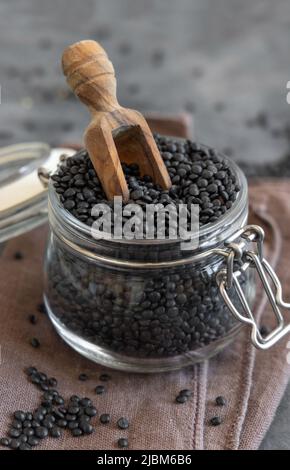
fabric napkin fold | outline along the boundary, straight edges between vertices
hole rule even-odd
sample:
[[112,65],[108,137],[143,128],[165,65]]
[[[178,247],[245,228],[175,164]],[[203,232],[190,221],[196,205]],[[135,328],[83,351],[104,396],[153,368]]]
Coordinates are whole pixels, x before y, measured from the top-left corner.
[[[39,405],[41,392],[28,382],[23,369],[31,365],[58,379],[60,391],[66,398],[73,394],[92,397],[99,413],[111,413],[111,424],[103,425],[95,418],[96,432],[86,437],[74,438],[66,431],[61,439],[45,438],[37,449],[116,449],[118,437],[128,437],[130,449],[154,450],[231,449],[257,449],[273,418],[290,376],[290,367],[287,363],[287,337],[269,351],[258,351],[251,345],[249,328],[245,328],[229,347],[211,360],[176,372],[150,375],[140,374],[129,374],[107,369],[112,379],[106,383],[107,393],[98,396],[93,393],[100,374],[105,369],[83,358],[64,343],[56,333],[45,314],[37,312],[37,306],[42,300],[42,266],[47,226],[7,242],[0,256],[0,338],[1,352],[0,375],[0,437],[6,433],[12,412],[17,409],[32,410]],[[254,222],[264,225],[267,235],[267,258],[275,265],[284,288],[284,299],[290,299],[290,206],[289,201],[290,181],[270,180],[254,182],[249,190]],[[263,298],[262,292],[258,290],[257,314],[262,324],[273,325],[273,313]],[[182,388],[191,388],[194,396],[185,404],[175,404],[175,397]],[[124,432],[117,428],[116,422],[122,415],[130,420],[130,428]],[[220,394],[227,399],[227,406],[217,407],[214,400]],[[220,416],[223,424],[215,427],[209,424],[212,416]],[[41,346],[37,349],[32,348],[29,342],[32,337],[39,338]],[[37,314],[37,325],[32,325],[28,320],[29,314]],[[85,373],[90,377],[87,382],[78,381],[79,373]],[[23,253],[23,260],[14,259],[14,253],[19,250]]]

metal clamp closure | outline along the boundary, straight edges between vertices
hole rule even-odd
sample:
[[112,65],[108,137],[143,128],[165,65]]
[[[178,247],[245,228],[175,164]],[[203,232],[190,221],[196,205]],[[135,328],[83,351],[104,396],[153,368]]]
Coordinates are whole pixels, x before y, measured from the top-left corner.
[[[235,318],[241,322],[251,326],[251,339],[254,346],[260,349],[268,349],[290,332],[290,322],[286,325],[282,314],[279,307],[290,309],[290,304],[283,301],[281,284],[276,274],[264,257],[263,252],[264,230],[260,227],[255,225],[251,225],[243,228],[235,234],[234,240],[226,244],[228,251],[226,255],[226,268],[219,271],[217,275],[217,282],[222,296],[226,304]],[[262,337],[254,315],[244,293],[239,280],[240,275],[250,268],[255,269],[260,279],[268,299],[275,315],[277,325],[274,330],[265,337]],[[242,308],[242,314],[233,303],[230,297],[229,290],[234,287]],[[240,267],[235,271],[235,262],[239,261]],[[256,252],[249,248],[256,244]],[[269,280],[271,281],[274,287],[274,292],[272,289]]]

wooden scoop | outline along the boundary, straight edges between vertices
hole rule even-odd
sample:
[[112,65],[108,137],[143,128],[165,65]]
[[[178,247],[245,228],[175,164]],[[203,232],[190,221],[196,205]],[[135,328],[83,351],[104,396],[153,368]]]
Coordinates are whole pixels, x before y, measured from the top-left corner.
[[116,80],[113,66],[103,48],[96,41],[86,40],[74,44],[65,49],[62,59],[63,71],[69,85],[78,97],[90,110],[92,119],[84,134],[85,145],[97,174],[101,182],[107,197],[110,201],[116,195],[121,195],[126,202],[129,198],[129,191],[121,165],[122,162],[139,164],[141,175],[150,175],[155,183],[159,184],[162,188],[167,189],[171,187],[171,181],[152,134],[144,117],[137,111],[121,107],[117,101],[116,92]]

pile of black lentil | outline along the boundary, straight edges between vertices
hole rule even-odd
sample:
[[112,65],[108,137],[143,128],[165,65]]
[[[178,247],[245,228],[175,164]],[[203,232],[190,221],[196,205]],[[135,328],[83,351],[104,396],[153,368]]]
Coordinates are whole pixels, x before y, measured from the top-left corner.
[[50,378],[44,373],[39,371],[34,367],[29,367],[26,372],[31,382],[40,389],[43,393],[40,406],[33,411],[28,411],[18,410],[14,412],[9,431],[7,437],[1,438],[0,444],[15,450],[29,450],[39,445],[42,440],[48,437],[57,438],[61,437],[64,429],[68,429],[74,437],[90,434],[95,430],[91,423],[91,419],[96,416],[97,412],[90,399],[86,397],[82,398],[75,395],[71,396],[66,405],[64,399],[57,390],[57,381],[54,377]]
[[[38,371],[35,367],[29,366],[25,371],[29,381],[37,387],[40,391],[44,392],[41,398],[40,405],[32,411],[16,410],[13,414],[7,436],[0,439],[0,445],[15,450],[30,450],[38,446],[42,441],[48,437],[58,439],[62,437],[64,430],[68,430],[73,437],[79,437],[91,434],[96,430],[96,423],[91,422],[97,415],[97,411],[90,398],[73,395],[66,401],[57,389],[58,383],[54,377],[49,377],[43,372]],[[121,416],[115,425],[121,430],[125,430],[129,428],[129,420]],[[129,446],[128,438],[120,437],[117,442],[118,447],[125,448]],[[110,423],[111,418],[109,414],[105,413],[100,416],[99,423],[106,424]],[[99,380],[104,380],[101,375]]]
[[[134,164],[127,165],[123,163],[123,167],[130,193],[129,203],[133,202],[140,205],[145,213],[145,204],[161,204],[165,207],[170,204],[177,205],[182,203],[188,206],[188,218],[190,214],[191,204],[199,204],[200,212],[200,225],[215,222],[232,206],[240,189],[235,175],[227,160],[214,149],[203,146],[189,140],[183,141],[157,135],[155,139],[172,181],[172,187],[168,190],[164,190],[159,186],[153,183],[149,175],[140,176],[138,165]],[[98,203],[108,203],[100,182],[86,151],[82,151],[73,157],[68,159],[65,164],[61,165],[57,173],[52,177],[56,191],[64,207],[79,220],[90,226],[96,219],[91,214],[93,206]],[[127,218],[123,216],[123,223]]]

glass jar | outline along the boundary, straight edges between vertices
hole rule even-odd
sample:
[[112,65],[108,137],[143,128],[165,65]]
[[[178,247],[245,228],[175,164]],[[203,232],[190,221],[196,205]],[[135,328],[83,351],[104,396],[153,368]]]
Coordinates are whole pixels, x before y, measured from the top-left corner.
[[[248,197],[246,177],[232,161],[227,161],[235,173],[241,189],[233,206],[219,220],[200,228],[198,249],[182,250],[180,241],[158,240],[97,240],[92,237],[90,228],[78,220],[63,208],[51,182],[49,188],[49,220],[51,231],[48,243],[45,265],[45,301],[49,316],[57,331],[66,342],[83,355],[94,361],[113,368],[138,372],[153,372],[177,369],[207,358],[217,353],[229,343],[241,329],[242,325],[234,316],[222,297],[217,280],[221,283],[225,280],[224,266],[231,262],[238,279],[248,305],[252,305],[255,295],[253,271],[249,269],[239,269],[246,264],[236,257],[228,256],[231,251],[225,246],[232,242],[232,249],[241,238],[240,229],[247,224],[248,212]],[[238,305],[238,295],[232,286],[229,290],[233,307]]]
[[[224,348],[237,334],[244,325],[248,325],[253,345],[260,349],[268,349],[290,332],[290,323],[283,318],[282,309],[290,311],[290,304],[283,301],[281,285],[277,276],[263,255],[264,233],[260,226],[247,225],[248,207],[246,178],[234,162],[228,161],[235,173],[241,189],[233,206],[217,222],[204,226],[199,233],[198,248],[190,251],[182,250],[180,241],[138,241],[94,240],[89,227],[81,223],[62,207],[49,178],[56,170],[57,166],[75,153],[72,149],[62,148],[51,149],[44,143],[25,143],[0,149],[0,250],[9,239],[27,232],[47,221],[47,191],[49,186],[49,219],[51,230],[45,261],[45,300],[49,315],[60,335],[75,349],[90,359],[115,368],[141,372],[150,372],[176,369],[207,358]],[[260,280],[276,319],[276,326],[264,336],[260,332],[252,307],[255,296],[255,279]]]

